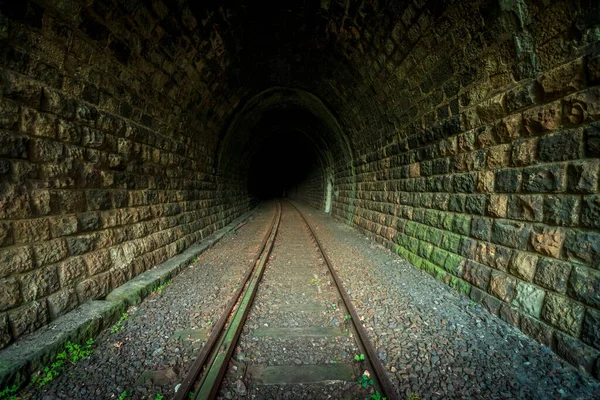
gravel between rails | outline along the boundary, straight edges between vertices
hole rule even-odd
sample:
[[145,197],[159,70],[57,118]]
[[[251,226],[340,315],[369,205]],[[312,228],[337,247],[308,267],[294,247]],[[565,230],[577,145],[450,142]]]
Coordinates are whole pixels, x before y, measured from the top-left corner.
[[499,399],[515,398],[522,399],[596,399],[600,398],[600,383],[562,360],[547,347],[540,344],[456,292],[346,225],[315,209],[299,204],[301,210],[316,232],[350,296],[382,360],[401,396],[417,395],[422,399],[458,398]]
[[[203,329],[210,330],[211,324],[216,322],[258,249],[262,239],[269,229],[275,210],[275,203],[266,204],[236,232],[228,234],[213,247],[202,254],[188,267],[180,272],[162,292],[149,295],[138,307],[130,307],[123,329],[112,335],[109,328],[96,337],[92,355],[74,365],[70,365],[57,377],[41,389],[33,387],[28,389],[27,398],[40,399],[117,399],[124,391],[131,395],[128,399],[155,399],[158,393],[166,399],[173,397],[175,386],[182,380],[206,340],[196,333]],[[183,337],[176,337],[176,333]]]

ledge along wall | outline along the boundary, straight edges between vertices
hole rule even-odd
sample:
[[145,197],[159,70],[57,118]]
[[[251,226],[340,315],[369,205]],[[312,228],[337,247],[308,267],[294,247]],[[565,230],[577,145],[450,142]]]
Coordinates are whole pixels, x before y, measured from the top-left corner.
[[[330,114],[312,113],[322,126],[337,122],[340,130],[324,130],[314,143],[335,162],[328,165],[334,183],[331,213],[464,294],[598,378],[600,374],[600,5],[594,0],[430,0],[363,2],[308,1],[281,9],[155,0],[151,2],[110,1],[21,2],[16,7],[0,6],[0,58],[2,93],[0,100],[0,348],[91,298],[100,298],[116,286],[182,250],[252,207],[239,161],[248,157],[241,149],[224,145],[235,116],[257,95],[273,87],[295,88],[320,100]],[[297,195],[322,208],[326,181],[317,169],[306,184],[299,185]],[[230,143],[254,140],[239,131]]]

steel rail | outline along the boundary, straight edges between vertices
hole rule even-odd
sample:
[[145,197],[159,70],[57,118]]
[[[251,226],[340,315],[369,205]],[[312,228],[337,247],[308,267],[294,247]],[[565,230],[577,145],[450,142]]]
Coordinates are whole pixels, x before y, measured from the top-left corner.
[[277,201],[276,211],[271,223],[270,229],[264,238],[260,248],[246,272],[238,288],[227,305],[225,310],[213,328],[207,341],[174,396],[174,400],[187,400],[192,389],[206,363],[208,357],[213,353],[220,338],[226,323],[235,306],[238,302],[250,277],[254,271],[264,251],[279,223],[281,215],[281,205]]
[[367,335],[365,328],[363,326],[347,292],[346,291],[329,258],[325,252],[323,246],[311,226],[302,213],[294,203],[288,200],[288,201],[297,211],[305,223],[313,237],[333,278],[335,284],[342,297],[345,306],[352,318],[351,319],[363,348],[366,352],[382,391],[382,395],[389,400],[400,400],[387,375],[382,363],[377,356],[375,349]]

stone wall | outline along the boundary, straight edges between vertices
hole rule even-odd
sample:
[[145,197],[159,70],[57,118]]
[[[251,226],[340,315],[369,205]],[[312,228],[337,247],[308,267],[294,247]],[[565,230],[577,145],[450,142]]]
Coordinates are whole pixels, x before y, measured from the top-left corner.
[[[97,2],[87,8],[74,1],[55,3],[47,9],[36,2],[6,2],[0,8],[0,206],[0,348],[67,312],[86,300],[100,298],[117,286],[173,256],[218,229],[249,208],[249,201],[243,195],[243,188],[233,191],[220,190],[213,164],[215,141],[206,133],[219,128],[206,126],[204,113],[219,113],[219,107],[230,108],[229,99],[219,102],[222,96],[228,97],[226,88],[213,96],[214,88],[204,87],[197,68],[202,59],[179,43],[170,43],[169,33],[178,26],[162,27],[153,23],[166,9],[140,9],[129,15],[125,4],[116,9]],[[216,60],[225,60],[217,45],[203,54]],[[187,111],[191,102],[202,110]]]
[[[329,157],[334,180],[332,215],[347,222],[471,298],[572,362],[599,377],[600,333],[600,143],[600,5],[594,0],[506,0],[306,1],[269,9],[229,3],[158,0],[136,2],[121,0],[44,2],[40,0],[0,6],[2,89],[0,107],[0,347],[88,299],[102,296],[107,290],[187,247],[255,204],[247,194],[244,168],[262,129],[229,130],[246,103],[275,87],[276,96],[259,112],[273,116],[292,103],[284,120],[297,120]],[[316,171],[299,195],[321,208],[323,190]],[[244,121],[261,120],[250,112]]]
[[[365,71],[366,83],[357,82],[353,90],[369,94],[355,113],[348,111],[343,120],[356,122],[350,131],[357,152],[355,197],[347,190],[340,195],[349,203],[356,198],[351,225],[386,245],[418,267],[485,306],[492,313],[555,350],[560,356],[600,377],[600,199],[598,182],[600,170],[600,80],[599,42],[600,12],[597,4],[582,2],[455,2],[444,10],[435,10],[436,4],[414,1],[389,20],[380,14],[379,31],[372,33],[369,25],[360,26],[359,14],[348,27],[361,33],[354,36],[368,56],[354,53],[348,59],[378,72]],[[333,214],[345,219],[349,207],[338,206]]]

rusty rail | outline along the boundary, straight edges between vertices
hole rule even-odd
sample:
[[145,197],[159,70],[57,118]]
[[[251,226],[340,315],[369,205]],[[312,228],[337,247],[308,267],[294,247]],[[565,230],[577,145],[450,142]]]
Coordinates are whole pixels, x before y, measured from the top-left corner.
[[[270,230],[265,236],[259,251],[254,258],[243,278],[241,283],[236,291],[227,305],[225,310],[213,328],[207,341],[175,395],[174,400],[187,400],[196,382],[207,362],[208,357],[213,354],[212,361],[216,358],[215,349],[220,348],[224,338],[223,333],[224,327],[238,302],[245,287],[260,261],[263,260],[263,255],[270,253],[273,244],[273,240],[278,227],[281,215],[281,205],[277,201],[277,209],[272,221]],[[235,340],[240,336],[238,332]],[[244,321],[246,316],[248,311],[245,312]],[[232,345],[231,350],[234,350]],[[265,251],[268,245],[267,251]]]
[[351,319],[359,339],[364,350],[366,351],[369,361],[373,368],[383,396],[390,400],[395,400],[399,399],[397,394],[387,375],[382,363],[377,356],[375,349],[367,335],[365,328],[363,326],[347,292],[346,291],[329,258],[325,252],[322,244],[316,235],[314,231],[302,213],[294,203],[288,201],[297,211],[308,228],[312,235],[334,280],[336,286],[342,297],[345,306],[352,318]]

